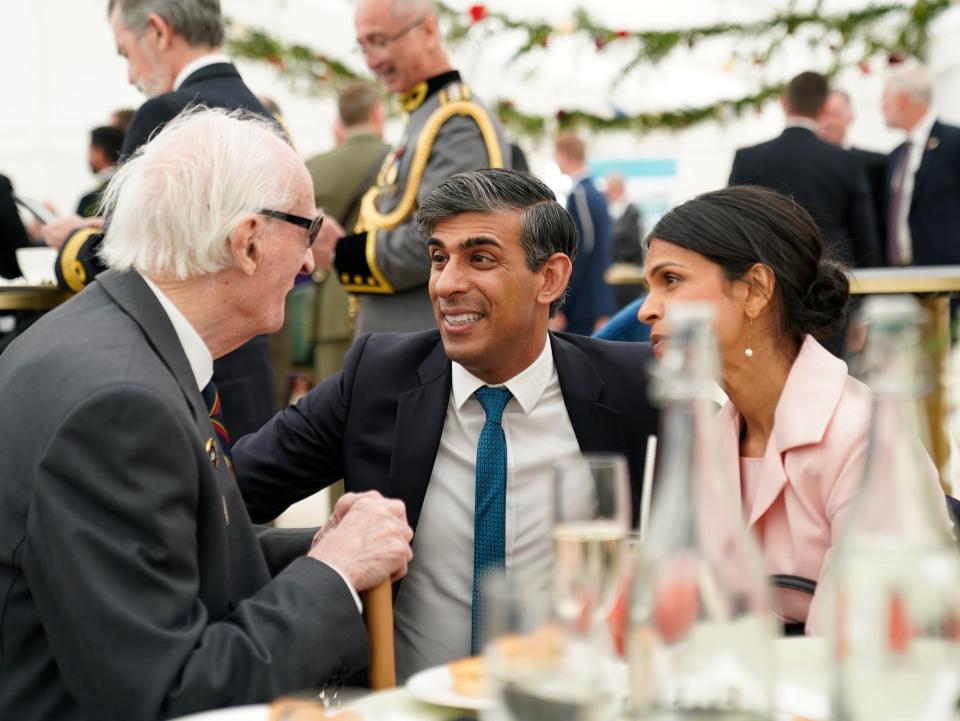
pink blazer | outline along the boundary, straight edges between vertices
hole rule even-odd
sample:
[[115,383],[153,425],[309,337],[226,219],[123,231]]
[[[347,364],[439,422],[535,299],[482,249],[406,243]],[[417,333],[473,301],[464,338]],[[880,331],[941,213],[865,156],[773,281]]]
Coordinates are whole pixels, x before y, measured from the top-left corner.
[[[859,488],[866,459],[872,396],[867,386],[848,375],[846,364],[822,347],[812,336],[806,336],[776,407],[774,426],[762,463],[761,479],[751,508],[745,511],[749,528],[759,542],[768,574],[791,574],[819,581],[846,521]],[[736,485],[732,492],[740,499],[739,443],[741,416],[728,400],[719,413],[720,431],[719,443],[726,467],[726,477]],[[775,592],[774,605],[778,612],[791,620],[806,621],[808,634],[819,632],[819,589],[813,600],[796,592]],[[930,464],[931,482],[939,484],[935,468]]]

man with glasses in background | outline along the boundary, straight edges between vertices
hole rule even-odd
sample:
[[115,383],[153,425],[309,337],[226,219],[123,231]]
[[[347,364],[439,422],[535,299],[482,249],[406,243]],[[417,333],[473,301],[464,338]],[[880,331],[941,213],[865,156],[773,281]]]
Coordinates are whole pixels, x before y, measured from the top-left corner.
[[[107,13],[118,52],[128,63],[128,80],[148,97],[132,118],[121,149],[121,164],[163,126],[188,106],[200,104],[228,109],[244,109],[268,118],[273,118],[243,81],[237,69],[222,51],[224,29],[219,0],[108,0]],[[233,439],[258,429],[276,410],[267,336],[261,334],[215,362],[214,377],[221,395],[225,423]],[[55,270],[63,288],[78,292],[104,268],[97,254],[102,242],[101,218],[87,219],[88,226],[72,232],[85,221],[75,216],[45,227],[45,242],[61,249]]]
[[[385,158],[374,186],[363,196],[357,228],[348,228],[336,245],[333,261],[338,279],[358,300],[356,332],[425,330],[435,326],[427,290],[430,268],[425,239],[418,230],[414,217],[419,204],[441,183],[458,172],[482,168],[509,166],[509,146],[500,126],[453,69],[442,46],[435,5],[429,0],[359,0],[355,16],[356,40],[370,70],[389,92],[398,93],[400,102],[410,119],[401,142]],[[318,252],[318,263],[325,264]]]

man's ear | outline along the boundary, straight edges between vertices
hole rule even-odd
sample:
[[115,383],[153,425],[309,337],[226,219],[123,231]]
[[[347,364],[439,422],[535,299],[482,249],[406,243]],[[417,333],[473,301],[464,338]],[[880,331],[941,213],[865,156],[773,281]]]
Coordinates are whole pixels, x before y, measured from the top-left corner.
[[263,219],[255,214],[248,214],[240,219],[233,227],[228,236],[228,241],[234,267],[244,274],[251,275],[255,274],[261,266],[263,261],[262,230]]
[[547,260],[538,272],[541,279],[541,286],[537,296],[537,302],[546,305],[561,297],[566,289],[572,270],[572,262],[567,254],[559,253],[554,253]]
[[155,13],[150,13],[147,18],[144,35],[157,50],[165,50],[169,48],[173,38],[173,29],[166,19]]

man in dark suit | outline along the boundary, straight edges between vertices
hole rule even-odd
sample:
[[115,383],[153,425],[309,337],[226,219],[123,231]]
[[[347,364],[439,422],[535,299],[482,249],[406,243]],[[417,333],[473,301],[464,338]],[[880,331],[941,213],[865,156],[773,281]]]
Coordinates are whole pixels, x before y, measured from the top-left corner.
[[17,207],[12,197],[13,189],[11,182],[6,176],[0,174],[0,276],[9,279],[17,278],[21,275],[16,256],[16,249],[30,245],[27,233],[21,221]]
[[883,111],[887,126],[905,131],[907,139],[890,154],[887,165],[888,190],[888,219],[885,249],[887,265],[960,265],[960,128],[944,124],[938,120],[932,106],[932,89],[928,74],[922,67],[907,65],[893,70],[886,85],[883,97]]
[[[244,508],[216,416],[216,390],[209,384],[214,360],[255,334],[276,330],[283,318],[283,300],[297,273],[312,270],[311,242],[315,209],[308,172],[271,123],[209,109],[176,119],[119,171],[108,195],[111,228],[103,249],[111,267],[83,292],[42,318],[0,356],[0,425],[5,430],[0,456],[0,639],[0,719],[117,720],[152,721],[217,707],[262,702],[298,689],[331,682],[365,666],[367,642],[355,592],[404,573],[411,535],[401,503],[372,495],[344,497],[323,531],[256,531]],[[209,217],[209,221],[184,228],[182,218]]]
[[812,72],[805,72],[790,80],[782,101],[787,120],[786,128],[778,138],[736,151],[729,183],[759,185],[790,195],[816,220],[828,245],[837,256],[855,266],[872,266],[880,262],[872,202],[866,175],[861,163],[847,152],[820,139],[816,136],[817,124],[827,97],[828,85],[825,76]]
[[[453,175],[422,202],[418,216],[420,229],[428,239],[431,265],[429,292],[439,330],[405,334],[374,334],[360,338],[348,354],[343,371],[324,382],[253,435],[240,440],[234,450],[239,483],[253,520],[270,520],[290,504],[343,477],[348,491],[374,490],[404,501],[415,535],[413,564],[396,597],[396,655],[400,679],[426,667],[476,652],[479,617],[478,584],[490,558],[478,555],[486,539],[500,547],[499,567],[509,558],[511,572],[548,577],[551,562],[549,496],[555,461],[582,452],[614,452],[626,455],[633,484],[633,516],[637,516],[646,438],[656,431],[656,413],[647,403],[645,369],[651,357],[647,344],[606,342],[570,334],[548,332],[548,319],[559,311],[577,251],[578,236],[572,220],[541,181],[517,171],[488,169]],[[485,472],[491,448],[481,440],[490,424],[504,443],[498,484]],[[490,409],[494,396],[502,405]]]
[[[230,109],[246,109],[269,118],[269,113],[244,83],[236,68],[220,50],[225,35],[218,0],[109,0],[108,12],[118,51],[128,62],[129,81],[150,97],[135,113],[124,139],[120,160],[131,155],[158,129],[188,106],[199,104]],[[215,363],[215,379],[222,395],[224,416],[231,433],[236,437],[259,428],[276,409],[266,336],[258,336]],[[78,291],[104,268],[96,254],[103,236],[88,227],[73,234],[65,240],[57,232],[65,225],[61,223],[47,231],[47,243],[62,248],[57,263],[58,279],[63,287]]]
[[[625,183],[622,176],[616,173],[607,176],[604,194],[607,201],[613,223],[612,236],[612,250],[613,262],[640,265],[644,262],[642,243],[644,232],[642,212],[627,196]],[[619,284],[613,288],[618,310],[633,303],[645,290],[644,284]]]
[[818,123],[818,135],[822,140],[845,149],[862,163],[870,188],[878,241],[882,242],[886,235],[886,205],[887,183],[886,171],[887,155],[851,145],[847,139],[847,131],[854,119],[849,95],[845,91],[838,89],[831,89]]
[[595,186],[586,164],[586,146],[583,140],[571,132],[557,136],[554,146],[554,158],[561,172],[573,180],[573,187],[567,199],[566,208],[573,220],[580,240],[563,310],[551,323],[551,328],[588,336],[603,326],[616,309],[614,294],[604,277],[612,259],[612,225],[605,198]]

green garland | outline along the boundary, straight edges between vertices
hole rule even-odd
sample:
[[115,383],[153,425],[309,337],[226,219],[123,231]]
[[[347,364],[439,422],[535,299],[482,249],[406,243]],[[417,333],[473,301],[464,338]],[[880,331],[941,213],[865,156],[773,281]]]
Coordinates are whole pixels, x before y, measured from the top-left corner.
[[[678,49],[691,48],[702,40],[715,37],[755,38],[774,35],[764,50],[753,53],[747,60],[760,66],[777,52],[784,40],[802,28],[815,29],[819,35],[811,43],[829,42],[836,59],[827,74],[831,75],[858,63],[865,73],[870,59],[884,53],[892,62],[908,56],[925,58],[931,22],[950,5],[950,0],[917,0],[909,5],[885,4],[872,6],[843,15],[824,15],[819,12],[820,2],[812,12],[798,13],[791,8],[766,20],[740,24],[728,23],[671,31],[634,31],[605,27],[594,21],[585,10],[579,9],[565,26],[554,27],[543,22],[520,21],[500,12],[489,12],[484,4],[475,4],[462,12],[441,1],[437,4],[448,42],[455,45],[482,34],[484,38],[512,29],[527,33],[514,58],[544,48],[556,34],[584,33],[593,39],[599,53],[612,43],[630,43],[637,48],[632,58],[617,75],[622,80],[635,66],[659,62]],[[704,122],[737,117],[750,110],[759,112],[764,104],[780,96],[784,83],[766,85],[746,97],[721,100],[705,106],[632,114],[600,115],[579,109],[562,109],[551,115],[524,114],[508,100],[500,99],[493,104],[503,124],[515,135],[539,137],[558,128],[586,127],[596,132],[622,130],[645,132],[660,129],[680,130]],[[228,21],[228,51],[235,57],[269,62],[292,81],[296,90],[304,92],[328,92],[338,90],[344,83],[362,77],[345,63],[303,45],[283,43],[260,29],[253,29]],[[844,59],[840,51],[855,42],[865,49],[857,60]]]

